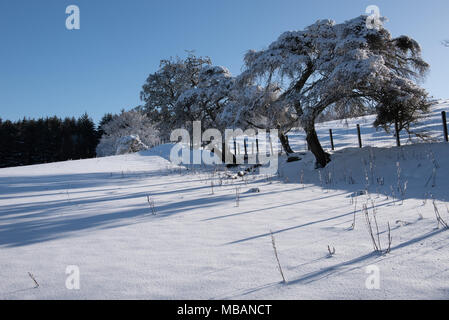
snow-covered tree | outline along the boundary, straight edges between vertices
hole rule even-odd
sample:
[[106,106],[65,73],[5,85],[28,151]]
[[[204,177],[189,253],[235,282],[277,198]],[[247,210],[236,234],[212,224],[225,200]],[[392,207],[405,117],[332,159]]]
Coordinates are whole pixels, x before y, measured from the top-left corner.
[[142,88],[141,95],[141,100],[145,102],[141,109],[154,121],[158,123],[158,128],[163,136],[166,138],[170,136],[170,132],[174,129],[184,127],[185,122],[192,117],[183,111],[176,108],[176,104],[180,96],[187,90],[198,87],[199,79],[199,75],[203,67],[211,64],[210,58],[206,57],[196,57],[192,52],[184,60],[178,57],[160,61],[160,67],[157,72],[150,74]]
[[[428,65],[421,57],[421,51],[417,42],[404,35],[394,39],[385,27],[375,28],[368,28],[366,24],[367,16],[361,16],[340,24],[330,20],[319,21],[303,30],[286,32],[282,35],[265,50],[248,52],[245,56],[245,69],[241,77],[250,81],[258,81],[268,87],[274,82],[282,84],[282,91],[277,100],[280,106],[292,112],[291,116],[296,118],[307,134],[307,141],[319,165],[323,167],[330,161],[330,156],[323,149],[318,139],[315,129],[315,121],[322,112],[335,105],[349,103],[353,106],[368,101],[375,101],[380,106],[400,108],[411,102],[414,108],[401,109],[402,113],[411,113],[412,118],[416,118],[415,113],[426,110],[427,102],[427,93],[415,83],[424,77]],[[379,117],[379,123],[384,123],[385,118]]]
[[197,86],[183,92],[178,99],[176,106],[177,112],[185,116],[185,122],[201,121],[203,129],[213,128],[220,129],[224,129],[225,124],[220,116],[227,104],[232,103],[232,92],[234,88],[235,79],[231,74],[228,69],[218,66],[212,66],[206,65],[201,70],[199,74]]
[[278,129],[282,136],[292,128],[296,121],[289,121],[289,114],[279,103],[275,103],[279,90],[277,86],[270,86],[264,88],[232,76],[228,69],[223,66],[203,66],[199,76],[199,81],[196,87],[185,91],[179,98],[176,106],[179,111],[189,117],[187,122],[196,121],[201,121],[203,130],[211,128],[219,129],[223,133],[226,128],[253,129]]
[[240,76],[238,81],[239,85],[237,91],[236,105],[239,110],[239,114],[237,119],[239,123],[243,123],[243,126],[265,130],[277,129],[280,141],[284,149],[288,153],[293,153],[286,137],[287,133],[294,127],[297,126],[297,119],[291,109],[293,107],[287,101],[279,99],[282,92],[281,86],[275,82],[269,82],[267,86],[263,87],[252,82],[246,83],[246,79]]
[[149,147],[143,143],[137,135],[129,135],[120,138],[116,140],[116,149],[115,154],[118,155],[133,153],[148,149]]
[[149,117],[138,110],[133,110],[129,111],[122,111],[121,115],[116,115],[101,127],[104,132],[96,151],[98,157],[135,152],[154,146],[155,144],[159,142],[159,132]]
[[201,121],[203,129],[215,128],[224,132],[225,128],[254,129],[279,129],[281,141],[285,141],[285,135],[294,125],[296,121],[281,103],[276,102],[280,89],[277,85],[272,85],[265,88],[240,78],[234,78],[226,67],[205,65],[199,75],[199,81],[197,87],[186,90],[179,98],[176,107],[181,113],[190,116],[187,122],[196,121]]

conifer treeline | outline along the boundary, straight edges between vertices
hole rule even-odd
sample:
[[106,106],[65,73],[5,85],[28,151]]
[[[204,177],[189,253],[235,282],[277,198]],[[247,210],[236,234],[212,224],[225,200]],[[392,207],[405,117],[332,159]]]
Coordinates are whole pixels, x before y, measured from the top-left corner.
[[15,122],[0,120],[0,168],[53,162],[60,161],[90,158],[95,157],[95,150],[99,140],[100,132],[96,130],[95,124],[87,114],[85,114],[78,119],[72,118],[66,118],[63,120],[57,117],[35,119],[25,119]]

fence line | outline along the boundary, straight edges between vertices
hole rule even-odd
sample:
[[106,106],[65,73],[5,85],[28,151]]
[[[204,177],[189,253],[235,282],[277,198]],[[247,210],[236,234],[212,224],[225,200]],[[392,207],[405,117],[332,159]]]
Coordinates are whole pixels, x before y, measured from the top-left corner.
[[[244,158],[247,159],[249,154],[254,155],[259,155],[261,151],[261,144],[257,135],[256,138],[251,140],[251,153],[248,146],[249,139],[245,136],[243,140]],[[444,141],[449,142],[448,128],[446,115],[446,111],[442,111],[441,113],[443,128]],[[267,155],[274,153],[273,144],[271,140],[271,136],[270,134],[269,139],[265,139],[265,146],[264,150]],[[236,156],[241,154],[241,144],[237,143],[237,139],[233,138],[233,154],[228,145],[228,150],[234,155]],[[399,126],[397,122],[395,122],[394,127],[394,137],[396,141],[396,144],[399,148],[401,145]],[[359,148],[363,148],[363,144],[362,135],[360,124],[356,124],[356,129],[355,133],[357,134]],[[329,129],[329,135],[331,150],[336,150],[335,139],[333,129]],[[156,145],[159,145],[171,142],[165,139],[161,139]],[[310,147],[309,147],[307,142],[305,140],[305,148],[310,151]],[[280,153],[284,152],[282,145],[280,147]],[[224,160],[225,158],[225,153],[221,153]],[[222,143],[222,150],[225,146],[225,143]],[[287,143],[289,140],[288,135],[286,135]],[[256,150],[254,149],[254,145],[256,146]],[[192,144],[189,146],[192,147]]]

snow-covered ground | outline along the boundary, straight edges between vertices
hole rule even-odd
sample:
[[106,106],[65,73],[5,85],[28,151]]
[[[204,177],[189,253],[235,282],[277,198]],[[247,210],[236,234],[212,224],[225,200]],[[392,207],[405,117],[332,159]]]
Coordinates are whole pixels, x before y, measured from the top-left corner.
[[[318,132],[324,146],[328,147],[328,129],[332,127],[337,148],[327,169],[313,170],[313,158],[309,153],[299,154],[301,161],[289,163],[281,159],[278,177],[249,175],[236,179],[229,178],[223,168],[190,169],[174,166],[167,160],[170,144],[137,154],[5,169],[0,169],[0,299],[7,299],[304,299],[449,299],[449,231],[436,224],[434,202],[445,222],[449,222],[449,145],[445,142],[408,145],[397,148],[393,137],[371,129],[372,117],[348,120],[348,126],[339,121],[320,124]],[[362,208],[367,205],[373,224],[372,207],[376,212],[382,250],[388,247],[388,222],[391,228],[391,253],[385,254],[375,253]],[[447,101],[435,107],[433,116],[424,124],[442,142],[441,110],[449,110]],[[66,267],[78,265],[80,273],[80,290],[66,289]],[[380,289],[369,290],[366,285],[368,265],[379,269]],[[298,130],[289,139],[296,150],[304,151],[303,135]],[[274,236],[279,258],[287,283],[282,283],[274,253],[270,231]],[[361,123],[364,144],[371,147],[358,150],[355,123]],[[37,289],[28,272],[40,283]],[[328,246],[335,249],[335,255],[329,255]],[[248,192],[258,187],[261,192]]]

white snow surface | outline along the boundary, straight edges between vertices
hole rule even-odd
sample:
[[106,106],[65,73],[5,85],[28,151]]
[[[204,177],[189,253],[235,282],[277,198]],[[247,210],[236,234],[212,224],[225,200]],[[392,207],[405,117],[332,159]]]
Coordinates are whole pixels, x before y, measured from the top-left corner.
[[[449,145],[441,141],[441,110],[449,110],[449,101],[443,101],[436,106],[432,117],[424,124],[440,142],[409,145],[397,148],[393,137],[371,129],[372,117],[348,120],[349,127],[338,121],[318,124],[318,132],[324,146],[328,148],[328,129],[332,127],[337,150],[332,155],[332,161],[327,168],[315,171],[313,157],[309,152],[299,153],[300,161],[288,163],[282,157],[278,176],[269,177],[252,174],[232,180],[223,167],[175,166],[168,161],[171,145],[163,145],[141,153],[77,161],[71,161],[0,170],[0,299],[449,299],[449,230],[437,226],[432,197],[443,219],[449,222]],[[363,203],[376,208],[382,249],[387,248],[387,223],[391,226],[391,253],[385,254],[375,253],[362,210]],[[80,271],[80,290],[66,289],[66,267],[77,265]],[[366,267],[375,265],[380,270],[380,289],[370,291],[366,286]],[[274,236],[281,265],[288,283],[282,283],[275,259],[270,231]],[[304,150],[303,134],[299,131],[289,136],[295,150]],[[360,123],[366,147],[358,150],[354,123]],[[404,197],[396,188],[407,185]],[[37,289],[28,272],[40,283]],[[329,256],[328,247],[335,248],[335,255]],[[260,192],[247,192],[257,187]],[[237,207],[236,189],[240,199]],[[154,213],[148,200],[154,203]],[[355,214],[355,227],[351,228]]]

